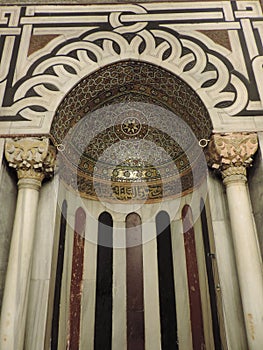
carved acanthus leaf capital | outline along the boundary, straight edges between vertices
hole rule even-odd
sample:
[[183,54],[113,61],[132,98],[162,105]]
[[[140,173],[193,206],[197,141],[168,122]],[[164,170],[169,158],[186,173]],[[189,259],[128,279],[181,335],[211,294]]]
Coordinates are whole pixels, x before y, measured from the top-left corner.
[[26,178],[32,178],[41,181],[47,176],[51,176],[54,170],[55,161],[56,153],[55,148],[49,144],[49,139],[44,137],[40,138],[23,138],[7,139],[5,147],[5,155],[10,167],[11,167],[17,170],[18,177],[19,179]]
[[251,165],[252,161],[252,157],[255,153],[258,147],[257,134],[255,133],[244,133],[240,132],[238,133],[213,134],[209,143],[206,154],[207,158],[208,165],[214,169],[218,169],[222,172],[231,167],[245,168]]

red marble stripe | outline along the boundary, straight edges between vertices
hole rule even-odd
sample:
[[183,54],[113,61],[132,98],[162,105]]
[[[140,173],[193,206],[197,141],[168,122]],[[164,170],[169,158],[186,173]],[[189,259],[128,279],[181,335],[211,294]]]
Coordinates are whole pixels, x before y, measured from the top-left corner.
[[198,350],[205,349],[205,344],[203,324],[203,320],[200,289],[198,268],[197,259],[195,240],[195,234],[193,226],[193,221],[192,212],[190,206],[186,205],[182,211],[184,234],[184,241],[186,261],[187,271],[188,286],[189,296],[190,310],[191,324],[192,335],[193,349]]
[[82,208],[78,208],[75,214],[75,221],[74,240],[73,244],[72,265],[71,281],[70,294],[70,304],[69,327],[69,333],[68,348],[73,350],[75,349],[79,349],[80,333],[80,324],[81,308],[82,286],[83,272],[84,250],[85,236],[86,214]]
[[126,256],[126,268],[127,276],[126,274],[127,288],[127,350],[142,350],[145,348],[144,315],[143,285],[143,267],[142,244],[141,217],[135,213],[130,213],[126,219],[126,241],[127,245]]

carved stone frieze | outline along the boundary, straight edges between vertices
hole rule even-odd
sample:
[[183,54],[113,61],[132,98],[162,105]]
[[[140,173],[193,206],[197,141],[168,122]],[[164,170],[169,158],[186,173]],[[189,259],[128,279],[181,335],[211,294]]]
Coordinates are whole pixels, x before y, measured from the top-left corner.
[[33,138],[27,137],[29,138],[23,138],[7,139],[5,147],[5,156],[8,162],[10,167],[16,169],[18,177],[18,179],[29,178],[41,181],[46,177],[51,176],[54,170],[55,161],[56,153],[55,148],[49,144],[49,139],[44,137],[39,138],[35,137]]
[[255,153],[258,147],[257,133],[240,133],[236,133],[216,134],[212,135],[206,151],[207,162],[210,167],[221,172],[223,179],[225,179],[234,176],[238,176],[246,178],[246,168],[252,164],[252,157]]

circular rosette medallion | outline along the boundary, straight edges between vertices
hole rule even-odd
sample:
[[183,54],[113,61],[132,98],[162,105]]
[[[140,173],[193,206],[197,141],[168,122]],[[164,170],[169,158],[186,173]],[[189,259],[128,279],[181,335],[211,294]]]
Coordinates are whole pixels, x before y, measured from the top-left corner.
[[143,139],[147,135],[148,131],[148,122],[146,117],[144,113],[139,110],[134,108],[130,108],[121,112],[117,117],[116,124],[115,122],[114,130],[117,136],[120,140],[135,139]]

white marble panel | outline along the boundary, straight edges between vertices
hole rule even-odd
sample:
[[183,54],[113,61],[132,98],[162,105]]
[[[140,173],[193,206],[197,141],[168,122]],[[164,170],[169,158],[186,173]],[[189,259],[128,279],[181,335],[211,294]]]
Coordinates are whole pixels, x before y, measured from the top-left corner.
[[[157,250],[157,242],[155,238],[149,241],[143,245],[143,266],[144,288],[144,307],[145,329],[145,350],[157,350],[161,349],[161,336],[160,321],[159,298],[158,273]],[[156,238],[156,228],[155,222],[150,222],[144,226],[142,232],[142,236],[149,232],[153,232]]]
[[93,350],[94,346],[94,336],[95,306],[96,284],[96,280],[92,279],[83,279],[83,289],[81,305],[81,318],[80,341],[80,349],[83,350],[90,349],[88,350]]
[[227,23],[223,22],[217,22],[207,23],[205,24],[196,22],[194,23],[187,23],[181,24],[183,23],[171,24],[167,24],[161,25],[161,26],[177,30],[184,33],[184,32],[188,32],[188,34],[194,30],[221,30],[226,29],[231,30],[236,29],[240,29],[240,24],[235,22],[231,22]]
[[238,10],[236,11],[235,12],[236,17],[239,18],[247,18],[248,16],[253,18],[254,17],[260,17],[262,14],[262,10],[261,5],[259,1],[237,1],[237,6]]
[[95,315],[96,293],[97,255],[97,248],[98,222],[89,215],[91,214],[87,212],[86,222],[85,239],[84,257],[83,268],[83,280],[81,304],[81,311],[80,334],[80,349],[88,349],[92,350],[94,345],[94,335]]
[[163,2],[165,3],[159,2],[155,2],[151,3],[145,2],[147,3],[143,3],[143,7],[144,7],[151,10],[156,10],[164,8],[169,9],[178,9],[188,11],[186,10],[202,9],[211,8],[209,9],[218,8],[224,8],[228,6],[227,1],[217,1],[209,2],[209,5],[207,2],[203,1],[176,1],[172,2]]
[[27,57],[25,54],[26,51],[27,53],[30,45],[30,39],[32,31],[32,27],[33,26],[29,25],[28,26],[24,26],[21,35],[20,45],[19,43],[20,49],[18,50],[17,65],[17,66],[15,70],[14,83],[24,76],[23,75],[27,68]]
[[[81,304],[81,315],[80,338],[80,349],[88,349],[93,350],[94,344],[94,336],[95,314],[96,292],[96,278],[97,256],[97,244],[94,242],[97,242],[98,222],[94,220],[91,221],[89,216],[87,216],[86,221],[86,228],[85,233],[86,237],[85,242],[84,259],[83,280],[83,284]],[[89,239],[91,233],[93,238],[93,240]]]
[[228,210],[226,201],[226,197],[225,188],[221,180],[218,175],[211,171],[209,171],[208,182],[208,195],[210,207],[211,212],[212,220],[224,220],[227,216]]
[[[107,11],[111,11],[114,6],[114,10],[122,12],[123,10],[123,4],[114,3],[114,5],[111,4],[104,4],[108,1],[103,1],[103,7],[97,5],[100,1],[97,1],[97,4],[95,2],[87,5],[83,5],[81,1],[74,1],[77,6],[75,9],[71,4],[70,6],[68,1],[62,1],[60,5],[53,5],[46,6],[44,2],[40,0],[37,4],[44,4],[34,7],[34,11],[31,15],[35,13],[49,13],[47,12],[54,13],[70,13],[68,12],[75,13],[73,12],[82,13],[90,13],[88,12],[98,13]],[[125,8],[129,11],[142,12],[144,10],[135,4],[125,4]],[[54,0],[55,4],[57,0]],[[49,1],[51,5],[52,1]],[[108,2],[113,2],[111,0]],[[62,3],[64,2],[64,6]],[[29,7],[32,8],[32,6]]]
[[60,311],[59,332],[59,336],[58,349],[67,349],[68,330],[69,320],[70,298],[71,275],[72,267],[72,255],[73,249],[74,229],[68,225],[67,225],[65,245],[64,261],[64,265],[62,279],[62,280]]
[[58,190],[58,178],[57,176],[50,181],[44,183],[40,191],[40,195],[39,199],[37,221],[36,227],[33,257],[32,272],[32,279],[49,279],[51,271],[52,257],[53,244],[55,232],[55,223],[57,206]]
[[30,292],[28,310],[26,331],[25,338],[25,349],[31,349],[42,350],[44,349],[45,337],[46,324],[48,305],[49,288],[50,282],[49,280],[39,279],[37,280],[31,280],[30,285]]
[[229,59],[233,62],[233,66],[239,71],[248,79],[248,74],[245,62],[245,59],[243,55],[242,48],[240,43],[240,39],[237,30],[231,30],[229,31],[228,32],[228,36],[230,41],[232,52],[229,56]]
[[246,19],[241,19],[241,23],[245,37],[248,50],[251,59],[259,55],[258,49],[256,44],[252,26],[251,27],[251,23],[249,19],[245,18]]
[[220,288],[222,296],[222,300],[224,317],[227,343],[229,349],[246,350],[248,349],[246,339],[242,309],[239,287],[232,243],[230,229],[228,221],[212,220],[213,229],[215,237],[216,254],[218,265],[220,284]]
[[0,307],[1,305],[5,279],[8,260],[14,218],[16,206],[17,191],[16,180],[16,175],[11,171],[7,168],[6,163],[2,161],[3,155],[4,140],[0,138],[0,195],[2,206],[1,204],[0,217]]
[[9,63],[12,57],[12,54],[15,41],[15,36],[7,36],[2,49],[1,55],[1,60],[0,65],[1,63],[0,74],[0,81],[2,82],[7,77],[9,70]]
[[117,238],[118,242],[115,243],[116,238],[115,232],[122,233],[121,235],[125,240],[125,231],[126,231],[124,222],[113,222],[113,246],[115,247],[113,251],[113,288],[112,292],[113,300],[112,327],[112,350],[127,349],[127,323],[126,325],[127,313],[126,300],[127,296],[126,285],[126,248],[115,248],[119,246],[125,247],[124,242],[121,245],[120,238]]
[[40,349],[44,348],[44,342],[46,331],[46,325],[50,293],[50,289],[53,284],[51,277],[56,278],[52,274],[52,270],[56,270],[53,258],[53,250],[55,235],[59,235],[59,228],[55,229],[56,223],[57,198],[58,190],[58,179],[56,175],[51,181],[44,183],[40,191],[37,219],[34,243],[32,261],[31,279],[29,289],[29,294],[28,311],[26,327],[25,343],[28,349],[35,348],[36,340],[39,340],[38,344]]
[[187,275],[184,243],[182,221],[178,220],[176,221],[172,221],[171,225],[172,246],[174,269],[175,291],[176,299],[177,317],[178,333],[178,337],[179,345],[181,350],[187,350],[192,349],[191,325],[190,316],[189,299],[188,288]]
[[[177,12],[179,13],[173,12],[175,13],[166,13],[166,20],[176,21],[177,20],[192,20],[198,18],[204,18],[209,20],[214,19],[222,19],[224,14],[220,11],[216,12],[215,11],[211,12],[199,12],[198,10],[195,12],[190,12],[186,11],[183,13]],[[143,22],[158,21],[163,20],[163,14],[129,14],[125,15],[125,13],[122,17],[123,22],[136,22],[138,21]]]

